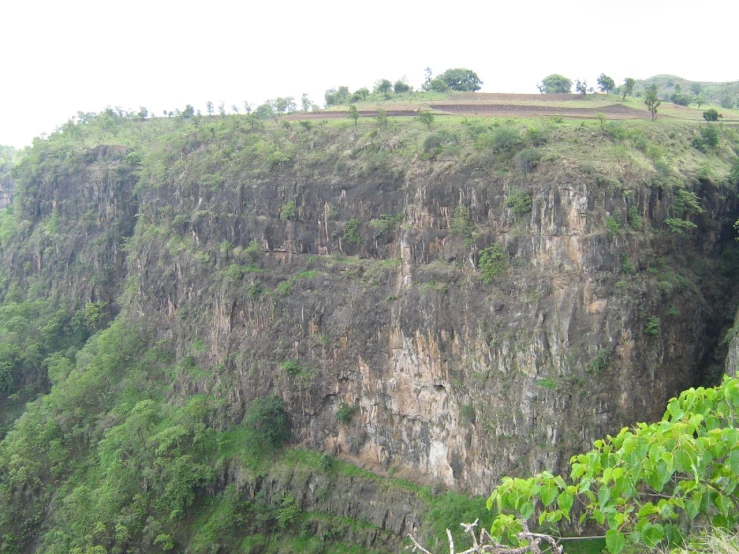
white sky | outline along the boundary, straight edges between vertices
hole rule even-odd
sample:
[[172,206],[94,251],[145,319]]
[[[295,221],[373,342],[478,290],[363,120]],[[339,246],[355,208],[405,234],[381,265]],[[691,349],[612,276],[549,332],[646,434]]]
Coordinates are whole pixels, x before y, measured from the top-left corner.
[[423,70],[429,65],[436,75],[451,67],[464,67],[477,71],[486,92],[537,92],[535,84],[551,72],[587,80],[591,86],[602,71],[621,83],[624,77],[645,78],[663,72],[694,80],[739,81],[735,38],[739,3],[734,0],[587,0],[458,0],[451,2],[392,0],[334,0],[264,2],[212,0],[198,3],[163,0],[113,2],[104,0],[2,0],[0,8],[0,51],[3,55],[0,83],[0,144],[25,145],[42,132],[50,132],[79,111],[100,111],[110,105],[134,110],[143,105],[156,114],[191,104],[205,112],[206,100],[242,106],[245,99],[255,105],[271,97],[309,95],[314,102],[323,105],[323,91],[341,85],[370,88],[379,77],[394,80],[404,76],[417,88],[423,82]]

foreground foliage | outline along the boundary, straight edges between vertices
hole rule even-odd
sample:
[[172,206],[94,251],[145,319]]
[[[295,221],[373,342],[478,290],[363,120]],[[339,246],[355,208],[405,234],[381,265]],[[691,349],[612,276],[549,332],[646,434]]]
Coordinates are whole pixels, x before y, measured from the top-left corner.
[[707,526],[732,529],[739,523],[739,499],[736,494],[739,483],[739,432],[736,419],[739,414],[739,379],[726,377],[720,387],[689,389],[670,402],[662,420],[650,425],[642,423],[633,428],[624,428],[616,436],[596,441],[592,451],[572,457],[570,479],[544,472],[528,479],[505,478],[488,500],[488,508],[495,506],[501,511],[492,526],[493,536],[515,540],[515,534],[521,531],[520,523],[512,513],[526,520],[538,514],[538,524],[546,526],[561,525],[579,516],[578,523],[593,522],[605,530],[606,545],[610,552],[617,554],[629,543],[653,547],[662,542],[679,543],[688,533]]

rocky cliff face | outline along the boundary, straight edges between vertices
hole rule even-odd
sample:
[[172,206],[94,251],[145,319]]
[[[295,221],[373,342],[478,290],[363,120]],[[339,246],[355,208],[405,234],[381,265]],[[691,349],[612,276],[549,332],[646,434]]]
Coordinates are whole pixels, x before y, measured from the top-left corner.
[[[177,360],[191,369],[171,375],[173,400],[205,391],[219,400],[224,422],[238,423],[252,400],[274,392],[285,400],[298,443],[340,457],[376,472],[486,494],[502,475],[561,469],[572,453],[588,448],[593,439],[637,421],[658,419],[668,399],[684,388],[714,379],[722,361],[719,343],[731,321],[736,270],[732,224],[738,216],[735,195],[722,179],[695,168],[706,160],[691,151],[684,165],[671,157],[672,168],[587,127],[552,127],[534,162],[473,138],[496,130],[457,129],[455,148],[433,153],[421,146],[421,131],[411,125],[371,128],[363,134],[353,129],[289,125],[258,132],[228,123],[196,126],[173,136],[162,134],[143,146],[81,146],[62,152],[40,152],[24,166],[19,208],[18,246],[2,253],[9,284],[47,289],[52,297],[71,304],[99,303],[108,314],[155,323],[158,337],[174,343]],[[231,467],[221,473],[222,484],[236,483],[245,494],[273,496],[287,489],[313,506],[314,477],[264,483]],[[381,508],[361,516],[394,533],[405,533],[417,518]]]
[[[400,471],[413,477],[485,494],[501,475],[559,468],[573,452],[587,447],[593,439],[634,421],[658,419],[668,398],[703,380],[716,364],[717,333],[724,327],[734,282],[719,268],[722,251],[732,248],[730,226],[736,206],[710,179],[681,175],[685,189],[696,193],[705,211],[693,217],[698,228],[687,235],[667,234],[662,223],[671,216],[676,197],[663,187],[649,185],[653,172],[636,163],[600,164],[586,171],[568,159],[544,160],[533,172],[504,171],[480,158],[410,162],[391,154],[405,138],[389,132],[373,135],[372,149],[385,155],[374,168],[361,161],[369,139],[346,133],[312,135],[295,131],[284,140],[304,145],[291,159],[258,166],[246,148],[218,154],[213,146],[194,146],[180,155],[176,173],[141,175],[139,228],[131,245],[127,273],[137,281],[127,298],[129,313],[158,320],[163,335],[175,337],[181,356],[192,355],[208,375],[174,384],[179,392],[205,391],[221,395],[237,414],[254,398],[275,391],[287,401],[301,443],[336,453],[377,471]],[[488,284],[481,282],[481,253],[493,245],[502,247],[500,272]],[[530,197],[531,207],[515,210],[514,195]],[[610,139],[586,135],[602,149]],[[341,409],[352,417],[336,419]],[[325,155],[308,157],[320,147]]]

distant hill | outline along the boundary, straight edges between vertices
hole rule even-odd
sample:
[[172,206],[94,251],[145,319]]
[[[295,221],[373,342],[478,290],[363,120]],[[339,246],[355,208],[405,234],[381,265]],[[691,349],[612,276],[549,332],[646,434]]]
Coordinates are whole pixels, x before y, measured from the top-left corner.
[[692,81],[673,75],[657,75],[637,82],[636,91],[642,91],[653,84],[657,85],[659,95],[663,100],[670,101],[675,93],[691,97],[690,104],[695,97],[701,97],[705,104],[714,104],[729,109],[739,106],[739,81],[729,82],[714,82]]

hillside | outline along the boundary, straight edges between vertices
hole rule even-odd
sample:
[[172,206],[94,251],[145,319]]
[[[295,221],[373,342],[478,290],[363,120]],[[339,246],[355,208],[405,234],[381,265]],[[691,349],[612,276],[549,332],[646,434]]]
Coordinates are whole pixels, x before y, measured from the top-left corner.
[[729,127],[715,125],[716,145],[706,143],[705,125],[666,117],[657,121],[543,117],[496,119],[472,112],[456,116],[450,104],[435,104],[439,117],[428,127],[411,117],[267,121],[241,116],[148,119],[107,111],[33,143],[13,171],[13,204],[0,212],[0,413],[4,437],[0,449],[0,552],[396,552],[410,530],[433,542],[448,524],[487,515],[482,498],[505,476],[562,470],[571,456],[625,425],[659,419],[669,399],[689,386],[719,382],[728,346],[722,342],[734,318],[739,251],[733,226],[738,217],[736,157],[739,135]]

